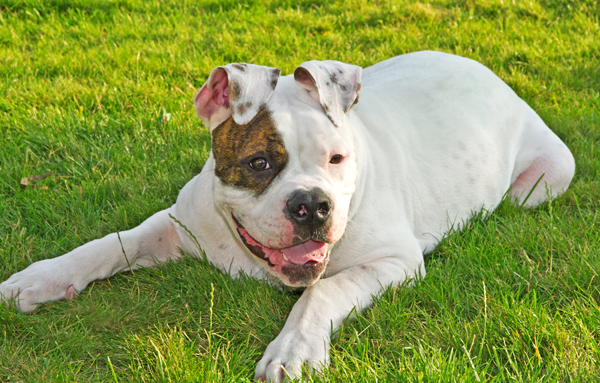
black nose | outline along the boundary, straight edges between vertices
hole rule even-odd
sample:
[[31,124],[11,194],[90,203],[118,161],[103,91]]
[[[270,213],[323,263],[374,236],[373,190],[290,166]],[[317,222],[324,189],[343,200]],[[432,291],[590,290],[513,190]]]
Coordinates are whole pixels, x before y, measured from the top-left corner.
[[298,225],[314,230],[322,226],[327,222],[333,208],[331,200],[328,195],[319,188],[315,188],[310,190],[296,190],[289,196],[286,202],[286,206],[290,219]]

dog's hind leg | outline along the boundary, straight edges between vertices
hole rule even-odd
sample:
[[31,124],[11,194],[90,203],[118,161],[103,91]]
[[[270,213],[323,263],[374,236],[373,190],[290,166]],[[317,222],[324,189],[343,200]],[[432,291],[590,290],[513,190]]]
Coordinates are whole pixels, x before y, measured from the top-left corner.
[[0,301],[13,302],[24,312],[31,311],[40,303],[68,298],[72,299],[92,281],[109,277],[118,272],[145,266],[149,266],[179,257],[181,246],[175,223],[169,215],[171,209],[167,209],[153,215],[136,228],[123,232],[111,234],[85,244],[62,256],[37,262],[20,272],[14,274],[0,285]]
[[537,114],[527,106],[524,117],[524,127],[521,147],[517,155],[511,179],[511,188],[508,196],[516,200],[518,204],[528,207],[533,207],[539,205],[547,199],[549,190],[551,198],[555,198],[566,191],[573,177],[575,169],[575,162],[572,154],[565,144],[551,131]]

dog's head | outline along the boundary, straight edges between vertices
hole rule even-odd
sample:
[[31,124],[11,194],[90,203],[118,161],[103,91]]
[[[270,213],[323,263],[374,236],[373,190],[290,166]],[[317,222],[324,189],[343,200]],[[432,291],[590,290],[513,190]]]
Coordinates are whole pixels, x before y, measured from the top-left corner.
[[357,102],[362,68],[334,61],[309,61],[298,67],[293,76],[281,77],[279,69],[247,64],[231,64],[213,69],[208,80],[194,99],[197,113],[211,132],[215,180],[213,193],[216,205],[240,240],[252,255],[272,274],[289,286],[307,286],[316,282],[325,270],[331,249],[344,233],[351,199],[355,189],[357,173],[354,137],[348,123],[347,115],[351,107]]

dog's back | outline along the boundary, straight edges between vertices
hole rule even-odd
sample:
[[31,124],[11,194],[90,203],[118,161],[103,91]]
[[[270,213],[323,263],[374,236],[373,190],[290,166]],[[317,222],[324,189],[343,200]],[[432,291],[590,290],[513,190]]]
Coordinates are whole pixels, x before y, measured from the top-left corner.
[[405,214],[424,251],[431,251],[437,242],[452,226],[457,227],[483,208],[492,211],[512,184],[511,195],[522,203],[543,173],[544,177],[527,201],[528,205],[540,204],[546,197],[545,181],[555,196],[566,190],[574,172],[574,160],[569,150],[528,105],[507,85],[490,70],[481,64],[469,59],[439,52],[426,51],[399,56],[374,65],[364,70],[360,101],[353,110],[365,126],[364,138],[368,143],[373,166],[369,175],[375,179],[377,197],[372,200],[381,199],[381,193],[388,193],[403,206],[398,207],[382,206],[381,210],[399,209],[394,214]]

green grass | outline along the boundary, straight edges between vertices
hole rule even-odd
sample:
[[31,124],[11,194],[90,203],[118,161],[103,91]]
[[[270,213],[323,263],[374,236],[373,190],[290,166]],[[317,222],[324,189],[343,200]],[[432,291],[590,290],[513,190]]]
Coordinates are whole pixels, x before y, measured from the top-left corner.
[[[600,218],[600,8],[595,0],[510,0],[352,1],[336,2],[297,0],[249,1],[59,0],[0,0],[0,280],[38,260],[58,256],[77,246],[115,231],[134,227],[151,214],[174,203],[179,189],[200,170],[209,153],[210,135],[194,114],[192,99],[213,67],[230,62],[246,62],[279,67],[287,75],[304,60],[337,59],[365,67],[398,54],[427,49],[468,56],[487,65],[523,97],[567,144],[576,158],[577,170],[570,190],[561,198],[534,210],[522,210],[505,203],[487,219],[475,218],[464,231],[450,234],[426,261],[427,277],[414,287],[388,289],[374,306],[343,325],[332,345],[332,365],[313,381],[396,381],[400,382],[501,381],[590,382],[600,377]],[[91,285],[78,299],[43,305],[30,316],[0,305],[0,381],[248,381],[267,344],[278,334],[297,296],[249,278],[234,280],[199,259],[184,258],[180,262],[120,275]],[[53,176],[37,183],[48,188],[19,189],[20,178],[51,172]]]

